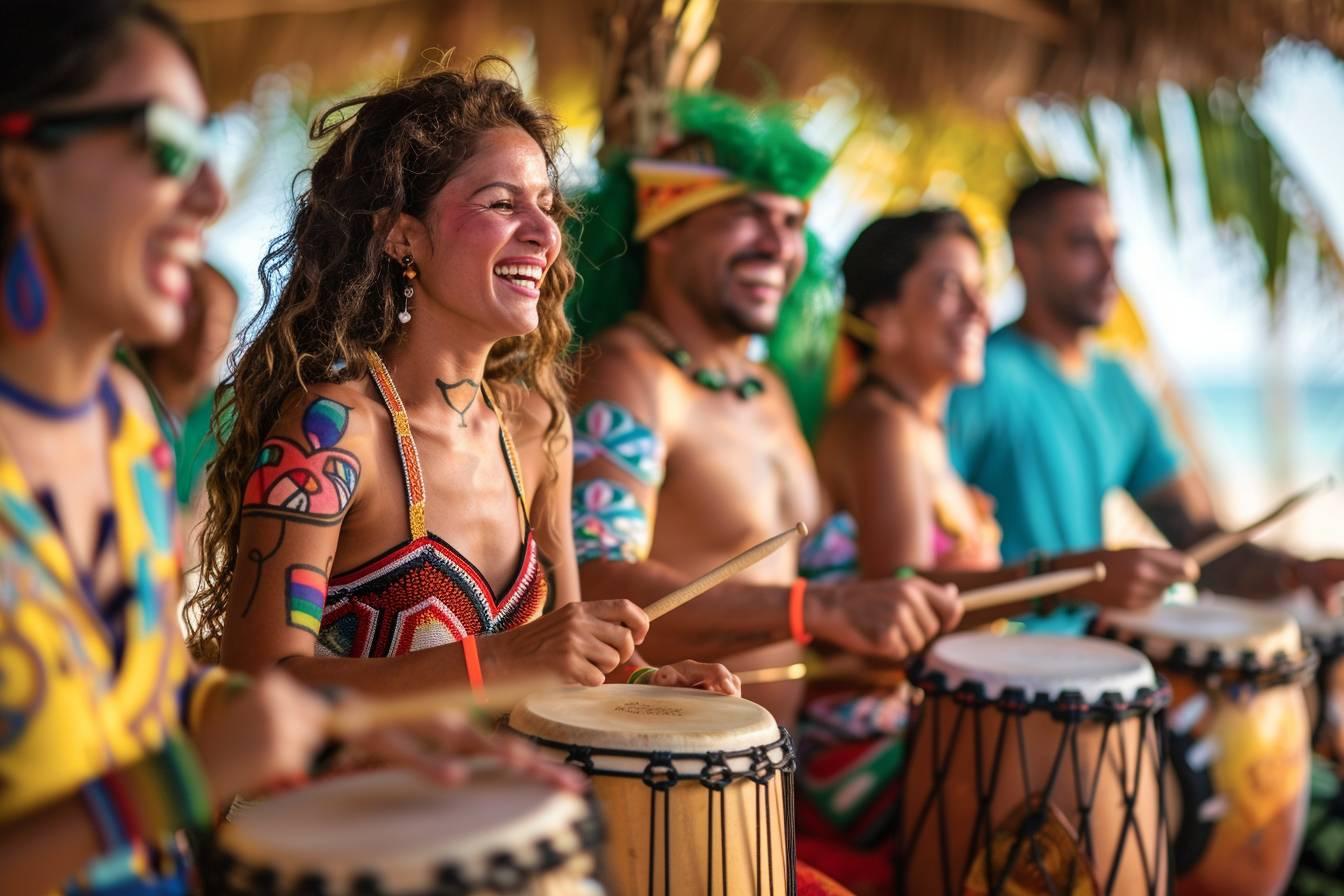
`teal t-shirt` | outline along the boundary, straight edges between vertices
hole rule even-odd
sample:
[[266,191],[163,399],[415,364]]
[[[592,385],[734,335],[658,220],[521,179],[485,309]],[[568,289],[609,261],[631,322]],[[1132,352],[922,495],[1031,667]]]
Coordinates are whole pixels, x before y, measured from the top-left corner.
[[[1003,531],[1002,552],[1005,563],[1017,562],[1033,550],[1049,554],[1098,548],[1103,544],[1102,499],[1113,488],[1122,488],[1137,498],[1172,478],[1180,470],[1181,460],[1152,403],[1140,392],[1122,362],[1098,350],[1091,353],[1088,372],[1074,378],[1063,374],[1051,349],[1025,337],[1011,324],[995,332],[988,340],[984,380],[979,385],[955,391],[949,406],[948,437],[952,461],[966,481],[993,496],[996,516]],[[1029,628],[1060,630],[1084,627],[1088,614],[1064,612],[1045,623],[1035,616]]]

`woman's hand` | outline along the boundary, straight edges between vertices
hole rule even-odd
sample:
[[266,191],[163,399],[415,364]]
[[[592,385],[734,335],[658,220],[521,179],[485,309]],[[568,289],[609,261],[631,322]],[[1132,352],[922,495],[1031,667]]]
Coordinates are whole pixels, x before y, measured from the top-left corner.
[[686,660],[660,667],[649,680],[650,685],[670,687],[695,688],[731,696],[741,696],[741,683],[738,677],[725,666],[718,663],[704,663],[692,660]]
[[596,686],[603,683],[607,674],[629,659],[647,632],[649,623],[646,615],[636,604],[626,600],[608,600],[568,604],[522,626],[498,634],[477,638],[487,687],[490,681],[539,675],[558,677],[563,683]]

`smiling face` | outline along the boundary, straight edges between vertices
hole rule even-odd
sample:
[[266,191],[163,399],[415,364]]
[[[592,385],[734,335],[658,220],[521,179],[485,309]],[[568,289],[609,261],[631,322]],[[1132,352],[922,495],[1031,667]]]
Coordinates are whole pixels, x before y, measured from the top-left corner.
[[[3,185],[10,203],[36,234],[55,286],[57,319],[100,337],[120,330],[134,344],[151,345],[171,341],[181,332],[192,287],[191,270],[200,263],[204,227],[221,211],[226,197],[210,165],[202,166],[189,183],[159,173],[141,135],[132,125],[88,131],[52,151],[14,144],[4,148]],[[92,88],[39,113],[76,112],[154,100],[166,103],[196,122],[206,118],[206,100],[192,64],[173,40],[149,24],[131,26],[122,52]]]
[[401,227],[393,230],[389,254],[398,257],[399,245],[408,245],[418,270],[414,303],[430,302],[490,342],[531,332],[538,324],[543,282],[561,249],[561,232],[554,218],[556,198],[544,153],[534,138],[518,127],[502,127],[483,133],[473,154],[434,197],[421,223],[403,214]]
[[977,245],[963,235],[954,233],[935,238],[924,247],[917,262],[903,277],[894,300],[873,304],[863,315],[877,328],[879,354],[899,353],[901,365],[911,368],[922,382],[974,383],[983,378],[984,350],[989,327],[988,307],[983,287],[983,270]]
[[782,301],[797,278],[807,258],[804,231],[806,208],[801,199],[770,193],[755,193],[709,206],[672,225],[648,239],[649,252],[661,255],[660,269],[709,321],[741,334],[767,334],[775,330]]

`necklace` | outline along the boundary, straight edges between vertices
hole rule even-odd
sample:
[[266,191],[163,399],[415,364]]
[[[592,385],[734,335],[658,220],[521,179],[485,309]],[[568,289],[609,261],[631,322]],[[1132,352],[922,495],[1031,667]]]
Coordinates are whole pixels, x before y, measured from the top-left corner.
[[860,388],[867,386],[872,386],[883,392],[899,403],[906,406],[915,412],[916,417],[926,424],[935,428],[942,432],[945,428],[942,421],[927,419],[916,401],[906,392],[885,379],[869,371],[860,384]]
[[688,351],[677,344],[674,337],[660,322],[644,312],[633,312],[626,316],[627,321],[641,331],[663,355],[694,383],[713,392],[732,391],[742,400],[748,400],[764,392],[766,383],[760,378],[750,373],[734,383],[724,370],[695,366],[693,358]]
[[53,420],[71,420],[85,415],[109,386],[105,374],[95,393],[73,405],[56,404],[42,397],[29,392],[7,378],[0,377],[0,399],[6,400],[35,415]]

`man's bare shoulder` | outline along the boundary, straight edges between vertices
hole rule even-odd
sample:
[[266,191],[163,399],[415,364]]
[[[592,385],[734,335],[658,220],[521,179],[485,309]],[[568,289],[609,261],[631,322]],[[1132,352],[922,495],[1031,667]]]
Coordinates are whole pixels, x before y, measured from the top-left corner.
[[575,406],[581,408],[595,401],[611,401],[622,405],[635,412],[659,416],[677,402],[684,377],[633,327],[621,324],[607,330],[581,350],[577,364],[579,373],[575,394]]

